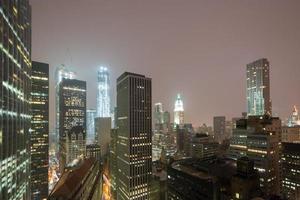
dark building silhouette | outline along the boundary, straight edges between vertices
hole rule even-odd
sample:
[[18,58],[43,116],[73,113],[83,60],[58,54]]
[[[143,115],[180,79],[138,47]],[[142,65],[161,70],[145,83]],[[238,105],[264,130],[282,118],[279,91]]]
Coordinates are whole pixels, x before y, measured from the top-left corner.
[[31,115],[30,105],[31,91],[31,8],[29,4],[29,0],[16,1],[6,0],[0,0],[0,59],[1,63],[0,68],[0,164],[0,175],[1,179],[0,188],[0,199],[21,199],[30,200],[30,137]]
[[31,81],[32,79],[31,104],[32,117],[31,124],[31,157],[31,199],[36,200],[47,199],[48,195],[48,179],[49,157],[49,66],[48,64],[32,61],[32,70]]
[[249,200],[253,197],[260,197],[259,181],[259,177],[257,173],[254,169],[254,164],[246,158],[240,159],[236,162],[228,159],[216,159],[212,158],[210,159],[186,159],[173,162],[172,164],[168,166],[168,177],[167,181],[168,193],[168,200],[207,200],[236,199],[242,199]]
[[59,154],[60,172],[62,173],[65,167],[69,164],[67,161],[67,156],[66,138],[71,129],[75,126],[82,126],[85,133],[86,129],[86,82],[74,79],[63,79],[59,85],[59,144]]
[[150,189],[150,182],[152,170],[152,151],[151,138],[152,132],[151,128],[152,124],[151,119],[151,111],[152,113],[151,104],[151,79],[142,75],[126,72],[117,79],[117,124],[118,128],[117,135],[117,185],[117,199],[122,200],[137,199],[144,200],[149,199]]

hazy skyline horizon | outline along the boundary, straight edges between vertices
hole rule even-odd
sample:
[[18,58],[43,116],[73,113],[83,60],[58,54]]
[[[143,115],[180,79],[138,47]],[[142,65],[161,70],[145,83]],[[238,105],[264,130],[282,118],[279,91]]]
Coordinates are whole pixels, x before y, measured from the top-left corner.
[[54,105],[55,101],[54,74],[55,68],[62,64],[72,67],[77,73],[78,79],[87,81],[88,93],[88,108],[96,108],[96,85],[97,77],[96,70],[98,66],[103,65],[108,67],[111,74],[112,105],[115,105],[116,78],[125,71],[143,74],[152,78],[153,104],[157,102],[163,103],[164,109],[169,111],[173,117],[173,110],[177,92],[182,94],[187,122],[191,122],[196,126],[205,123],[211,125],[213,117],[223,115],[230,118],[239,116],[246,111],[246,64],[264,57],[270,61],[271,93],[273,113],[278,115],[284,120],[292,111],[292,105],[300,106],[300,94],[298,90],[300,83],[300,61],[297,57],[300,53],[300,24],[298,23],[300,2],[291,0],[286,4],[281,1],[231,1],[226,3],[219,1],[189,1],[185,3],[178,0],[172,1],[168,0],[147,2],[131,1],[124,1],[120,2],[103,0],[76,1],[66,0],[61,1],[55,0],[51,1],[31,0],[32,10],[32,60],[50,64],[50,121],[50,127],[54,129]]

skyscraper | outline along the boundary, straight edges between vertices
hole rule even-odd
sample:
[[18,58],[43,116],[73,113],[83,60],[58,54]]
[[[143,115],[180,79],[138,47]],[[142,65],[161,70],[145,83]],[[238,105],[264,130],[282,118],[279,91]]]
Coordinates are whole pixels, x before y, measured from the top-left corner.
[[75,77],[75,73],[68,68],[64,65],[60,65],[62,66],[56,68],[55,74],[55,78],[56,98],[55,107],[56,105],[56,132],[58,136],[59,134],[59,116],[60,112],[59,107],[59,96],[60,98],[59,89],[60,89],[59,86],[62,80],[65,79],[74,79]]
[[214,133],[214,137],[217,142],[222,143],[222,142],[226,137],[226,120],[225,116],[217,116],[213,118],[213,125]]
[[294,105],[293,111],[291,115],[288,120],[288,127],[291,127],[300,126],[300,119],[297,107],[295,106]]
[[183,102],[181,98],[181,95],[179,94],[177,94],[177,98],[175,102],[174,113],[174,126],[176,127],[178,125],[183,125],[184,123],[184,111]]
[[65,143],[66,149],[66,162],[68,165],[72,165],[71,163],[75,161],[77,162],[78,159],[83,159],[86,155],[86,131],[83,126],[73,126],[69,131],[67,134],[66,141],[66,145]]
[[48,195],[48,178],[49,156],[49,65],[44,63],[36,62],[32,61],[32,77],[31,75],[32,84],[31,97],[32,95],[31,106],[32,115],[31,126],[31,167],[31,199],[36,200],[47,199]]
[[31,88],[31,8],[28,0],[16,1],[5,0],[0,2],[0,58],[1,62],[0,69],[0,180],[0,199],[21,199],[30,200],[30,195],[30,135],[29,131],[31,124],[30,96]]
[[60,171],[63,172],[65,167],[69,164],[66,159],[67,157],[66,138],[70,131],[74,126],[82,126],[85,133],[86,129],[86,82],[74,79],[63,79],[59,85],[59,109],[60,113],[59,118],[59,126],[60,124],[59,131],[59,157]]
[[110,117],[111,108],[110,107],[110,81],[108,69],[105,67],[100,67],[99,72],[98,70],[98,75],[97,102],[97,108],[96,106],[97,113],[96,117]]
[[272,114],[271,108],[270,89],[270,83],[269,66],[270,68],[269,62],[266,58],[262,58],[251,63],[247,64],[247,95],[248,111],[248,115],[257,115]]
[[94,144],[95,142],[95,124],[96,110],[94,109],[87,109],[86,115],[87,115],[86,119],[87,125],[87,138],[86,140],[87,144]]
[[162,103],[155,103],[154,108],[154,119],[155,117],[154,121],[155,125],[159,124],[163,124],[163,112]]
[[117,199],[122,200],[136,199],[143,200],[149,199],[150,189],[150,183],[152,168],[152,162],[151,155],[152,151],[151,138],[151,125],[152,127],[151,116],[152,111],[151,106],[152,91],[151,93],[151,79],[142,75],[126,72],[117,79],[117,127],[118,125],[117,137]]
[[96,140],[101,149],[101,156],[102,158],[106,157],[109,153],[109,146],[111,138],[111,118],[109,117],[100,117],[95,119],[95,128]]

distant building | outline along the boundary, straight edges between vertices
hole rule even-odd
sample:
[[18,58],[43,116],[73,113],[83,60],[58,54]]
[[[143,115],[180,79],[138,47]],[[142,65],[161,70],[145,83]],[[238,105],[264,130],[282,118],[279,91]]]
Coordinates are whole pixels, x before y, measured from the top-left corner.
[[95,133],[95,126],[96,110],[94,109],[87,109],[86,114],[86,118],[87,134],[87,138],[86,140],[87,144],[94,144],[96,142],[95,139],[96,138]]
[[83,159],[85,157],[86,153],[86,134],[85,129],[81,126],[73,126],[67,135],[66,140],[66,161],[67,165],[73,165],[73,162],[79,159]]
[[99,69],[98,74],[97,97],[97,106],[96,108],[97,112],[96,117],[110,117],[111,112],[110,101],[110,79],[109,72],[107,68],[108,67],[102,67],[102,65]]
[[174,111],[174,127],[176,128],[177,125],[183,125],[184,123],[184,111],[183,102],[181,98],[181,95],[179,94],[177,94],[177,98],[175,102]]
[[190,130],[186,127],[181,127],[177,126],[176,145],[177,143],[177,153],[184,156],[189,156],[190,154],[191,142],[192,134],[191,130]]
[[[60,110],[59,119],[59,123],[60,127],[59,132],[59,162],[60,172],[62,173],[65,167],[69,164],[66,159],[67,159],[67,151],[66,140],[67,136],[70,132],[73,127],[82,126],[85,135],[86,133],[86,82],[74,79],[62,79],[59,85],[59,112]],[[68,161],[72,161],[69,158]]]
[[266,58],[262,58],[251,63],[247,64],[247,95],[248,111],[248,115],[260,116],[261,115],[267,114],[271,115],[272,113],[271,107],[270,88],[270,66],[269,62]]
[[190,151],[190,156],[193,158],[203,159],[215,157],[217,154],[217,152],[219,144],[215,142],[211,141],[211,139],[208,135],[204,134],[200,134],[198,133],[193,136],[191,140]]
[[230,143],[230,153],[229,157],[236,159],[246,156],[250,159],[254,161],[254,167],[258,170],[260,177],[260,186],[264,192],[268,195],[279,195],[280,191],[280,183],[281,179],[280,172],[280,168],[279,164],[281,152],[281,120],[278,118],[266,116],[249,116],[248,119],[240,119],[237,123],[237,128],[233,130],[233,136]]
[[225,116],[217,116],[213,118],[213,123],[214,135],[215,141],[220,142],[218,143],[222,143],[223,140],[226,139],[226,120]]
[[98,117],[100,118],[95,118],[95,127],[97,142],[101,149],[101,157],[103,158],[109,155],[109,146],[111,138],[111,118],[109,117]]
[[300,143],[282,143],[282,161],[281,159],[282,165],[282,185],[283,195],[289,199],[300,199]]
[[99,145],[97,144],[88,144],[90,145],[86,145],[86,157],[89,158],[95,158],[95,159],[100,161],[101,157],[101,150]]
[[150,191],[150,185],[152,169],[152,145],[151,141],[152,129],[152,104],[151,79],[142,75],[126,72],[117,79],[117,125],[118,129],[117,134],[117,200],[142,199],[149,199]]
[[282,142],[291,143],[300,143],[300,125],[296,126],[290,126],[292,127],[287,126],[283,126],[282,129]]
[[32,82],[31,95],[31,110],[32,114],[31,127],[31,159],[31,199],[36,200],[47,199],[48,195],[48,179],[49,157],[49,66],[48,64],[32,61],[32,73],[31,78]]
[[292,113],[288,120],[287,126],[289,127],[300,126],[300,119],[297,107],[295,105]]
[[209,126],[208,127],[205,123],[203,124],[195,130],[197,131],[195,132],[200,133],[204,133],[210,136],[211,137],[213,137],[214,133],[213,132],[213,127]]
[[62,175],[58,182],[50,194],[48,198],[50,200],[97,200],[101,199],[101,185],[102,179],[100,166],[99,161],[93,158],[88,158],[90,159],[83,160],[79,165],[65,171]]
[[154,123],[155,125],[159,124],[163,124],[164,122],[163,114],[163,110],[162,103],[155,103],[154,108]]

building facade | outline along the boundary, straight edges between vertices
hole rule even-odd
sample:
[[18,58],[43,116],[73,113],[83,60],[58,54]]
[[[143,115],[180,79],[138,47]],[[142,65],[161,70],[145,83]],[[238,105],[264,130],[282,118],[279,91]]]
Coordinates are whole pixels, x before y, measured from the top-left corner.
[[282,185],[283,195],[289,199],[294,200],[295,198],[295,200],[300,198],[300,143],[282,143],[282,161],[281,159],[282,165]]
[[101,156],[102,158],[106,157],[109,153],[109,146],[111,138],[111,118],[109,117],[98,117],[100,118],[95,118],[95,131],[97,144],[100,146],[101,150]]
[[17,199],[21,199],[30,200],[30,138],[31,116],[30,104],[31,92],[31,9],[28,0],[19,1],[3,0],[0,3],[0,55],[1,59],[0,72],[0,180],[0,199],[6,199],[10,200]]
[[149,199],[150,191],[150,185],[152,169],[152,148],[151,141],[152,129],[151,112],[152,114],[151,104],[152,95],[151,90],[151,79],[142,75],[126,72],[117,79],[117,125],[118,129],[117,134],[117,199],[122,200],[136,199],[143,200]]
[[97,98],[97,106],[96,108],[97,112],[96,117],[110,117],[111,112],[110,101],[110,79],[108,69],[105,67],[100,67],[98,73],[98,79]]
[[67,155],[66,138],[72,128],[76,126],[82,126],[86,133],[86,82],[74,79],[64,79],[60,82],[59,89],[59,112],[60,110],[59,119],[59,158],[60,172],[63,173],[64,169],[69,163],[67,163]]
[[226,120],[225,116],[217,116],[213,118],[213,125],[214,133],[214,137],[217,142],[222,143],[222,142],[226,137]]
[[68,133],[66,139],[66,161],[67,165],[74,165],[79,159],[83,159],[85,157],[86,153],[86,132],[83,126],[73,126]]
[[247,64],[247,97],[248,111],[248,115],[262,115],[267,114],[271,115],[272,113],[271,107],[270,90],[270,66],[269,62],[266,58],[262,58],[251,63]]
[[271,117],[267,115],[262,116],[249,116],[248,119],[240,119],[237,123],[237,128],[233,132],[233,136],[231,140],[230,147],[230,157],[236,160],[241,157],[247,156],[249,159],[254,161],[254,167],[258,171],[260,178],[260,186],[267,196],[270,195],[280,195],[280,189],[281,175],[280,168],[281,146],[281,121],[279,118]]
[[87,138],[86,140],[87,144],[94,144],[96,142],[95,139],[96,138],[95,131],[95,122],[96,114],[96,110],[92,109],[87,109],[86,115],[87,115],[86,119],[88,120],[86,120],[87,126],[86,124],[87,128]]
[[32,61],[32,73],[31,78],[32,82],[31,99],[31,109],[32,113],[31,128],[31,169],[31,199],[36,200],[47,199],[48,195],[48,179],[49,157],[49,65],[44,63],[36,62]]

